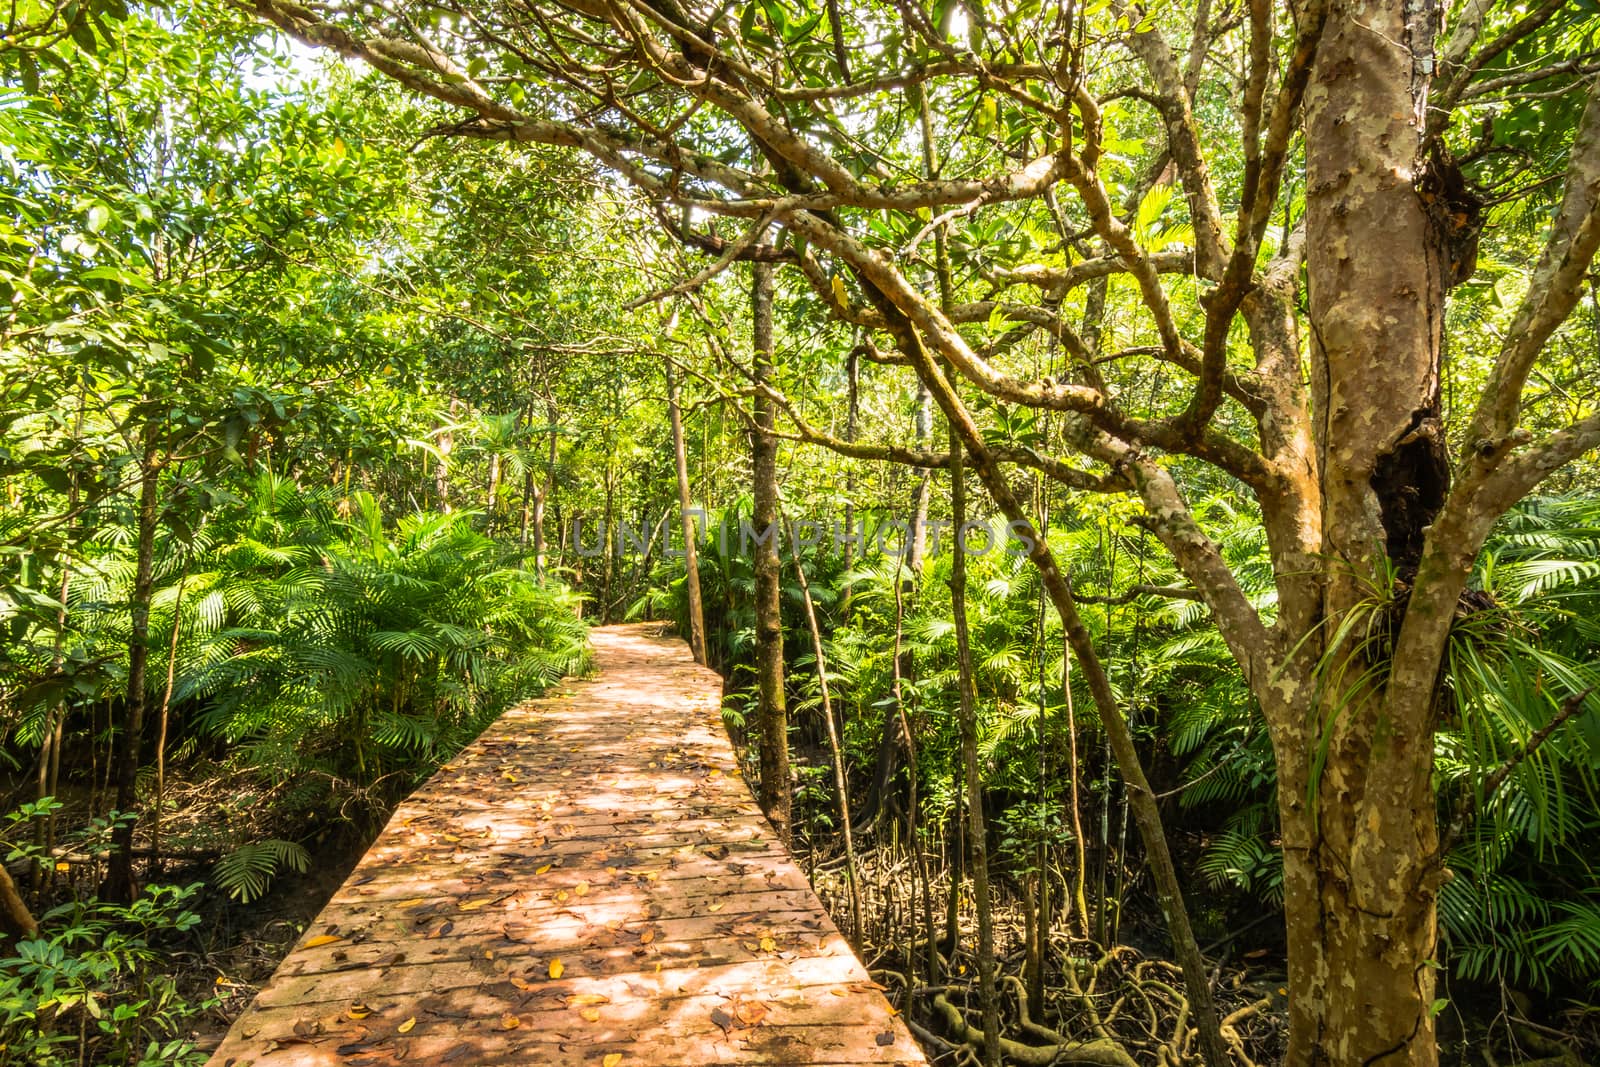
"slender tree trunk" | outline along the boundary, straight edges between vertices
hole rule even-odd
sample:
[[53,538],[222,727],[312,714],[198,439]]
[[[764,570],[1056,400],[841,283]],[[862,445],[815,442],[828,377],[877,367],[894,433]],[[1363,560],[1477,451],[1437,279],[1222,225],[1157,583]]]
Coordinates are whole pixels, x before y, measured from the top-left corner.
[[1076,727],[1075,702],[1071,686],[1071,650],[1064,643],[1062,653],[1064,698],[1067,715],[1069,746],[1070,817],[1072,826],[1075,869],[1073,880],[1073,903],[1077,912],[1077,926],[1080,937],[1089,938],[1089,913],[1086,891],[1087,865],[1079,786],[1080,768]]
[[153,422],[144,430],[140,474],[135,573],[130,602],[131,625],[123,726],[116,745],[112,778],[116,784],[115,809],[122,817],[113,834],[113,850],[109,858],[107,876],[101,894],[107,901],[130,903],[139,891],[132,867],[134,816],[137,810],[136,780],[147,701],[147,670],[149,654],[149,616],[153,585],[154,542],[159,518],[159,466],[157,452],[159,425]]
[[[777,489],[776,478],[777,440],[773,433],[775,414],[773,403],[758,391],[754,399],[755,428],[751,435],[753,491],[753,524],[757,533],[754,549],[757,672],[759,689],[760,803],[782,839],[789,839],[791,807],[787,709],[784,676]],[[773,368],[773,267],[767,262],[752,263],[753,377],[758,385],[769,382]]]
[[176,660],[182,625],[181,612],[183,595],[189,573],[189,564],[186,559],[176,592],[174,616],[168,650],[168,660],[164,687],[159,710],[159,720],[156,755],[157,759],[156,785],[152,821],[150,867],[157,872],[160,868],[161,824],[164,808],[166,777],[166,756],[171,698],[174,690]]
[[986,1067],[998,1067],[1000,1060],[999,1013],[992,905],[990,891],[982,780],[977,751],[977,704],[966,610],[966,568],[963,526],[966,520],[965,472],[960,436],[952,426],[949,436],[952,481],[951,502],[954,538],[950,585],[957,654],[962,770],[966,786],[967,823],[977,916],[979,991],[984,1037],[983,1061]]
[[[902,547],[902,556],[915,582],[920,577],[926,554],[927,526],[931,481],[931,470],[925,468],[916,470],[911,498],[909,528],[905,543]],[[931,397],[924,383],[919,380],[914,419],[914,446],[920,450],[926,449],[931,433]]]
[[[846,373],[847,383],[847,409],[844,440],[852,442],[856,439],[859,407],[860,355],[858,348],[852,348],[847,357]],[[855,527],[855,496],[857,484],[855,463],[846,466],[845,499],[843,521],[846,534],[850,535]],[[851,535],[844,541],[843,554],[843,569],[847,575],[851,572],[855,558],[855,542]],[[847,579],[839,605],[840,618],[848,618],[854,585]]]
[[860,886],[853,836],[846,769],[827,678],[827,665],[822,636],[798,544],[791,543],[791,550],[813,644],[821,701],[821,709],[825,722],[833,767],[838,810],[846,857],[846,871],[852,926],[852,942],[860,948],[863,934]]
[[[553,500],[557,485],[557,470],[559,441],[556,423],[556,410],[552,404],[548,410],[550,428],[545,480],[542,488],[537,490],[534,497],[532,518],[536,564],[536,577],[541,582],[545,581],[547,568],[546,561],[547,547],[546,516],[547,510]],[[564,561],[565,538],[560,541],[564,551],[558,558],[558,565]]]
[[485,496],[486,530],[492,530],[495,524],[496,512],[496,501],[500,487],[502,459],[501,454],[497,451],[490,454],[488,476]]
[[690,632],[690,645],[695,661],[702,665],[706,664],[705,622],[699,571],[696,524],[692,513],[692,503],[681,404],[681,390],[675,367],[669,359],[665,363],[669,411],[678,495],[679,520],[683,539]]
[[[895,716],[901,731],[907,754],[908,792],[906,823],[915,879],[919,884],[921,898],[925,955],[925,981],[930,986],[939,980],[939,961],[934,924],[931,880],[919,830],[920,814],[920,775],[915,736],[905,704],[903,680],[899,667],[904,625],[905,602],[903,584],[897,579],[894,584],[895,596],[895,626],[893,670],[891,696]],[[908,901],[908,912],[915,916],[916,905]],[[898,825],[891,820],[890,826]]]
[[[453,450],[454,432],[447,428],[441,428],[436,444],[439,453],[434,471],[435,490],[440,512],[449,513],[452,509],[450,498],[450,457]],[[459,401],[451,400],[449,409],[450,413],[449,418],[453,424]]]
[[[53,785],[51,769],[58,761],[57,751],[61,730],[67,709],[66,698],[62,697],[53,707],[42,728],[35,799],[41,801],[50,796]],[[70,562],[63,562],[58,594],[58,603],[52,659],[52,673],[60,672],[64,659],[63,654],[71,572]],[[55,818],[53,813],[35,822],[35,845],[46,853],[54,846]],[[35,865],[30,882],[37,899],[43,888],[45,866]],[[69,499],[69,510],[76,508],[77,486],[75,477]]]
[[531,525],[533,502],[535,491],[535,477],[533,469],[530,465],[524,472],[523,481],[518,540],[519,546],[525,549],[529,542]]

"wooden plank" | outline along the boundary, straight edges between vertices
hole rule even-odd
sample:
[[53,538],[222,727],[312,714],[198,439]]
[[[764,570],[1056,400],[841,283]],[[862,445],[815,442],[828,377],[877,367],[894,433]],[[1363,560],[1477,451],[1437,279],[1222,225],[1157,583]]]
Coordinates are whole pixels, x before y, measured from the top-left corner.
[[693,663],[683,642],[653,637],[649,625],[595,629],[596,675],[511,710],[398,808],[387,827],[214,1053],[210,1067],[387,1067],[402,1064],[695,1067],[711,1064],[853,1065],[926,1063],[902,1021],[864,971],[743,785],[719,715],[720,678]]

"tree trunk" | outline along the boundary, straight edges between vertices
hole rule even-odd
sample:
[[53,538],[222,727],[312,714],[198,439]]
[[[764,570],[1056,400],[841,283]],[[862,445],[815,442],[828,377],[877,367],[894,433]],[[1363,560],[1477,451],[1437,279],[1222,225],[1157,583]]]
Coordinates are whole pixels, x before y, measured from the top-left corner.
[[827,663],[822,636],[798,544],[791,541],[791,550],[813,645],[821,703],[833,766],[837,808],[845,851],[847,887],[851,912],[852,943],[859,949],[863,946],[862,904],[853,835],[847,778],[843,752],[834,715],[827,675]]
[[993,918],[990,891],[982,779],[978,759],[977,703],[966,611],[966,571],[963,526],[966,520],[965,473],[961,440],[954,426],[949,433],[952,484],[951,495],[952,524],[955,529],[950,583],[952,615],[957,647],[961,761],[966,790],[967,825],[977,915],[979,991],[984,1036],[983,1061],[986,1067],[1000,1067],[1000,1033]]
[[681,404],[681,389],[674,365],[669,359],[665,363],[669,411],[684,551],[691,649],[696,663],[706,665],[706,654],[704,613],[698,563],[697,534],[692,505]]
[[[1321,454],[1324,558],[1340,561],[1327,572],[1322,633],[1331,634],[1368,605],[1383,613],[1409,593],[1427,528],[1446,497],[1449,467],[1440,417],[1440,364],[1444,287],[1442,255],[1417,188],[1427,165],[1422,139],[1438,3],[1374,4],[1343,0],[1332,5],[1306,99],[1308,269]],[[1435,1064],[1438,1058],[1433,1026],[1438,841],[1432,784],[1434,711],[1432,696],[1397,707],[1368,669],[1388,652],[1350,642],[1324,651],[1315,722],[1329,725],[1325,766],[1317,780],[1298,768],[1281,777],[1279,795],[1285,842],[1285,893],[1292,988],[1291,1064]],[[1278,749],[1296,745],[1301,765],[1313,758],[1320,740],[1303,732],[1304,703],[1280,709]]]
[[492,530],[494,526],[496,513],[496,500],[500,486],[501,476],[502,458],[500,452],[496,451],[490,454],[487,484],[485,494],[486,530]]
[[[781,838],[788,840],[791,820],[791,799],[789,783],[788,725],[784,675],[776,470],[777,440],[773,433],[775,414],[773,403],[758,391],[754,399],[755,428],[751,435],[753,492],[754,558],[757,672],[759,689],[760,803]],[[773,365],[773,266],[759,261],[752,265],[753,376],[758,386],[771,380]]]
[[110,902],[129,903],[137,895],[138,887],[132,870],[134,826],[133,814],[137,811],[136,780],[147,701],[146,683],[149,649],[149,617],[153,586],[154,543],[159,516],[159,466],[156,455],[159,426],[153,422],[144,431],[143,451],[139,465],[140,481],[135,575],[130,600],[131,625],[124,716],[111,776],[116,786],[114,809],[123,817],[112,834],[113,850],[109,858],[107,876],[101,895]]
[[[926,552],[927,525],[931,480],[931,471],[926,468],[916,470],[910,505],[909,529],[900,553],[915,582],[919,579]],[[925,451],[931,432],[931,396],[924,384],[919,379],[914,420],[914,447]]]
[[[556,421],[556,412],[553,404],[548,411],[550,426],[545,481],[542,487],[535,492],[532,519],[537,578],[541,583],[545,580],[547,568],[546,559],[547,548],[546,513],[555,492],[559,442]],[[560,525],[558,520],[557,527],[559,533]]]
[[[844,440],[851,442],[856,440],[859,408],[860,354],[858,349],[852,348],[847,357],[846,375],[847,383],[847,408]],[[846,465],[845,499],[843,521],[846,534],[854,530],[855,517],[856,465],[852,463]],[[847,537],[843,546],[843,569],[847,576],[853,568],[855,556],[855,541]],[[839,616],[848,619],[854,584],[847,579],[839,604]]]

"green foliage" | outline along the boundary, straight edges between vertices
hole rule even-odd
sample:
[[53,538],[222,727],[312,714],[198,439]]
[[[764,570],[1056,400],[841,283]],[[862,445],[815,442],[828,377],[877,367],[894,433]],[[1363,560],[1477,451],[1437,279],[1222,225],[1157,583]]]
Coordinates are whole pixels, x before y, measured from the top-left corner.
[[172,1036],[187,1031],[212,1004],[188,1000],[180,991],[161,945],[175,935],[193,928],[201,919],[190,909],[201,886],[150,886],[141,898],[128,907],[92,902],[66,904],[42,915],[40,937],[14,943],[10,957],[0,960],[0,1063],[20,1067],[61,1067],[86,1062],[137,1065],[204,1063],[205,1058],[189,1041]]
[[230,896],[243,903],[249,903],[265,895],[274,877],[282,868],[302,873],[309,869],[311,856],[302,845],[277,838],[244,843],[217,862],[212,875],[214,883]]

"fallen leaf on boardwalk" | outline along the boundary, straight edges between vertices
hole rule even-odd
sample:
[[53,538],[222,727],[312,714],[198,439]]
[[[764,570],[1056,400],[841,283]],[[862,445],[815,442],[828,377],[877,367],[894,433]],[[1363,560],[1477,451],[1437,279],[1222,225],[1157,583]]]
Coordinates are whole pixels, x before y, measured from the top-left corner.
[[875,1035],[875,1041],[878,1046],[889,1046],[895,1044],[895,1034],[891,1031],[883,1031]]
[[581,881],[572,890],[573,894],[580,897],[587,894],[590,887],[588,881]]
[[536,875],[542,875],[547,873],[551,869],[552,865],[547,863],[539,867],[535,871]]
[[621,1061],[623,1057],[621,1053],[609,1053],[604,1056],[602,1063],[603,1067],[616,1067]]
[[609,1004],[611,999],[606,995],[594,993],[582,993],[568,996],[565,1001],[567,1007],[580,1007],[592,1005]]
[[719,902],[714,904],[709,905],[707,910],[712,913],[720,912],[726,905],[723,903]]
[[352,1004],[346,1013],[348,1018],[355,1020],[365,1019],[373,1013],[373,1010],[363,1002],[357,1001]]
[[325,934],[316,936],[311,938],[305,943],[303,947],[308,948],[315,948],[345,940],[342,936]]
[[755,1026],[765,1017],[769,1010],[766,1005],[758,1001],[744,1001],[737,1004],[735,1008],[735,1017],[746,1026]]
[[585,1008],[580,1011],[580,1016],[588,1022],[593,1023],[598,1022],[600,1017],[600,1013],[598,1008]]
[[511,983],[518,989],[526,992],[538,988],[536,984],[516,976],[510,978]]
[[499,1028],[502,1030],[514,1030],[521,1026],[521,1021],[519,1017],[513,1013],[508,1012],[501,1016],[499,1022]]
[[777,951],[777,945],[774,939],[769,936],[760,938],[759,946],[762,951],[769,952],[773,952]]
[[647,945],[655,940],[656,932],[654,928],[650,927],[641,932],[639,936],[639,943]]
[[416,1023],[416,1017],[411,1016],[397,1026],[397,1032],[403,1034],[410,1032],[414,1027]]
[[836,988],[830,991],[832,995],[839,997],[845,997],[849,996],[849,991]]
[[564,890],[558,890],[554,898],[557,903],[564,903],[569,897],[568,891]]
[[559,979],[564,972],[564,964],[559,958],[551,961],[548,970],[549,977],[552,979]]

